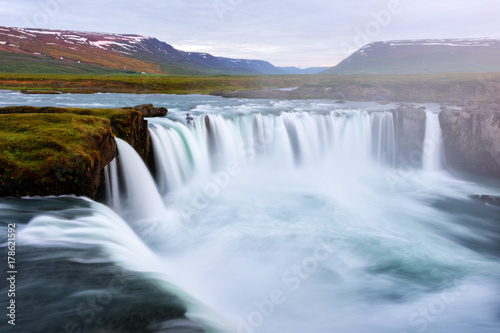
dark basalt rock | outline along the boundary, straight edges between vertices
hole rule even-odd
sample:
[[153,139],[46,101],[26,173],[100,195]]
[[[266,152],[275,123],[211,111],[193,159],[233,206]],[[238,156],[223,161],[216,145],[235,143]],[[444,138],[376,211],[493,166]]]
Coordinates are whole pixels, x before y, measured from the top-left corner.
[[112,119],[111,124],[114,134],[125,141],[132,146],[141,157],[146,164],[151,147],[150,137],[148,127],[148,122],[143,117],[142,113],[138,110],[129,108],[129,112],[125,114],[126,118],[122,119]]
[[21,90],[21,93],[24,94],[61,94],[63,93],[59,91],[49,90]]
[[130,110],[130,111],[126,120],[118,124],[111,121],[114,134],[128,143],[137,151],[147,165],[150,159],[148,157],[151,150],[151,146],[148,123],[143,117],[164,117],[168,112],[167,108],[161,107],[156,108],[152,104],[144,104],[131,107],[125,107],[121,109]]
[[470,197],[475,200],[478,201],[494,206],[496,206],[500,207],[500,197],[485,195],[471,195]]
[[443,133],[446,163],[448,168],[471,173],[482,176],[500,178],[500,108],[499,104],[492,102],[485,103],[466,104],[462,110],[448,109],[443,110],[439,116],[441,126]]
[[[141,332],[159,332],[155,328],[170,322],[182,322],[184,326],[191,328],[190,332],[203,332],[202,328],[185,316],[187,310],[181,299],[159,287],[158,283],[149,281],[138,273],[126,270],[103,260],[99,263],[88,263],[71,260],[71,255],[77,257],[100,258],[99,251],[88,247],[72,249],[54,247],[44,248],[26,246],[19,255],[23,262],[19,265],[25,274],[19,274],[19,285],[23,286],[17,296],[19,303],[25,305],[17,310],[23,321],[15,322],[20,332],[79,332],[83,333],[106,332],[136,333]],[[51,314],[40,320],[40,316],[34,316],[29,311],[42,305],[49,309]],[[47,280],[59,286],[56,291],[43,285]],[[37,259],[41,253],[45,254],[44,261]],[[50,251],[57,254],[50,256],[46,254]],[[12,331],[8,329],[4,332]]]
[[421,168],[423,155],[423,144],[425,135],[426,119],[426,115],[425,111],[410,104],[400,104],[395,110],[391,110],[394,117],[396,149],[396,166],[407,169],[408,168]]
[[141,104],[143,105],[138,105],[131,108],[140,111],[144,117],[162,117],[166,115],[168,111],[167,109],[163,107],[159,107],[157,108],[155,107],[151,104]]
[[[64,165],[55,163],[50,166],[49,174],[45,178],[41,179],[36,175],[32,175],[31,179],[10,179],[0,180],[0,196],[30,196],[65,195],[72,194],[80,196],[85,196],[94,199],[102,180],[101,173],[104,167],[111,162],[116,155],[116,142],[114,139],[113,133],[109,131],[97,139],[94,143],[96,157],[93,161],[89,161],[81,168],[70,168]],[[83,168],[83,173],[78,170]]]

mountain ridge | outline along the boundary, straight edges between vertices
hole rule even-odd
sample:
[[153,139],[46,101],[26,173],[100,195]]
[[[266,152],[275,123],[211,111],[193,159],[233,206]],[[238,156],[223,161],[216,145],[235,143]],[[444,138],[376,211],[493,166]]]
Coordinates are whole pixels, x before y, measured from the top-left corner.
[[[65,30],[55,30],[31,28],[12,28],[0,26],[0,58],[4,64],[0,67],[1,71],[15,70],[16,66],[32,61],[36,63],[43,62],[48,67],[59,67],[69,70],[92,71],[96,68],[103,72],[110,71],[149,73],[154,74],[286,74],[286,72],[264,60],[237,59],[214,56],[208,53],[198,52],[187,52],[178,50],[169,44],[152,37],[132,34],[122,34]],[[25,56],[16,59],[12,59],[13,55]],[[7,66],[4,62],[10,62],[11,66]]]
[[372,74],[376,75],[415,74],[453,73],[470,72],[500,72],[500,39],[492,38],[467,38],[455,39],[434,39],[400,40],[373,42],[362,47],[335,66],[322,73],[327,74]]

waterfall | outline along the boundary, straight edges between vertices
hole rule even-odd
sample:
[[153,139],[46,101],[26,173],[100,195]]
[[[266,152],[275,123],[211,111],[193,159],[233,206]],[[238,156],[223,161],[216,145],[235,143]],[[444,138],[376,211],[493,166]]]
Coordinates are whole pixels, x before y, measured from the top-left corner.
[[[196,95],[134,95],[171,108],[168,117],[148,119],[152,145],[152,176],[135,150],[122,140],[117,140],[119,156],[105,168],[108,207],[86,198],[70,196],[48,197],[0,198],[0,221],[4,227],[0,250],[9,255],[12,267],[19,270],[15,306],[19,333],[64,332],[70,324],[74,332],[240,332],[251,333],[304,332],[327,333],[336,332],[378,333],[393,332],[498,332],[500,327],[498,293],[500,289],[499,207],[478,199],[500,197],[500,189],[495,182],[478,182],[426,171],[440,170],[442,147],[436,108],[428,107],[424,147],[424,172],[410,168],[418,158],[403,166],[396,146],[412,157],[420,157],[407,142],[395,143],[411,126],[393,119],[392,106],[361,102],[336,103],[326,100],[245,100]],[[93,102],[108,103],[113,94],[60,96],[79,106]],[[6,320],[0,323],[0,332],[12,330]],[[114,106],[123,104],[118,98]]]
[[423,151],[423,170],[430,172],[436,172],[442,170],[442,142],[443,144],[442,134],[439,122],[439,114],[432,111],[426,111],[426,124],[424,144]]
[[153,118],[149,120],[149,127],[157,171],[157,183],[160,190],[163,193],[180,189],[196,175],[208,175],[210,167],[206,140],[204,133],[197,133],[197,128],[190,128],[183,124],[166,118]]
[[372,114],[372,141],[373,155],[379,163],[384,163],[391,166],[395,164],[395,150],[394,123],[392,113],[388,112],[377,112]]
[[119,154],[119,160],[123,173],[126,192],[127,207],[140,219],[156,219],[165,215],[165,207],[162,199],[156,187],[155,183],[146,166],[136,151],[131,146],[121,139],[116,138]]
[[107,203],[114,211],[118,213],[121,211],[120,204],[120,195],[118,177],[117,160],[113,159],[104,169],[105,177],[105,183],[107,199]]
[[[152,280],[164,290],[182,299],[182,303],[187,307],[187,317],[197,322],[202,322],[208,332],[228,332],[227,323],[224,318],[191,295],[181,282],[172,277],[172,271],[165,267],[157,255],[147,246],[121,217],[104,205],[85,199],[75,199],[74,207],[68,208],[65,212],[73,218],[64,218],[60,216],[48,214],[36,216],[22,232],[23,245],[42,247],[58,244],[61,248],[75,246],[86,247],[99,245],[107,257],[124,268],[133,271],[140,272]],[[132,149],[129,145],[118,139],[120,153],[132,155],[128,148]],[[83,205],[76,200],[87,201],[88,208],[83,209],[77,205]],[[135,158],[123,158],[127,162],[139,162],[132,160]],[[95,263],[101,262],[102,258],[94,258]],[[80,258],[74,258],[75,261],[84,261]],[[87,258],[86,262],[93,262]]]
[[154,118],[149,120],[157,172],[157,185],[163,193],[181,188],[196,176],[202,174],[207,175],[221,170],[232,161],[236,161],[242,165],[253,163],[266,164],[284,169],[315,166],[326,161],[333,163],[336,169],[365,168],[372,161],[379,164],[393,166],[395,157],[395,144],[393,114],[388,112],[336,111],[321,113],[299,112],[228,114],[204,114],[177,121],[166,118]]

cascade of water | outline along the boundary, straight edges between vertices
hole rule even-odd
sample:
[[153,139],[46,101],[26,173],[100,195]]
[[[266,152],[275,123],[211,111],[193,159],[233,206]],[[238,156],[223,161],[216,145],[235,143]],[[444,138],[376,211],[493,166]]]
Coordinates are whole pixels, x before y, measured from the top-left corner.
[[121,211],[120,202],[120,195],[118,178],[118,174],[117,163],[116,159],[114,159],[104,168],[105,176],[105,182],[107,198],[107,202],[108,206],[112,207],[114,211],[119,213]]
[[135,215],[141,219],[155,219],[165,215],[165,207],[161,197],[156,187],[155,183],[146,166],[136,151],[127,143],[118,138],[116,139],[119,153],[119,160],[123,173],[126,190],[127,205]]
[[394,165],[395,151],[393,115],[389,112],[374,112],[370,114],[363,111],[337,111],[325,113],[294,112],[268,113],[252,113],[231,115],[205,114],[190,117],[185,121],[175,121],[164,118],[150,120],[150,129],[158,172],[157,181],[162,193],[181,188],[196,175],[220,171],[231,161],[237,161],[242,164],[258,161],[263,161],[282,168],[317,165],[325,160],[332,161],[344,170],[354,167],[365,167],[372,160],[381,164]]
[[[76,244],[87,246],[99,246],[112,261],[118,264],[126,269],[143,273],[167,291],[179,297],[188,308],[187,317],[202,322],[208,331],[225,332],[228,326],[223,318],[208,307],[197,300],[183,287],[181,282],[177,281],[165,267],[157,255],[150,250],[124,220],[109,208],[103,205],[89,200],[89,208],[68,208],[67,213],[74,211],[74,218],[70,219],[48,215],[39,215],[32,220],[27,228],[23,229],[20,235],[23,245],[46,246],[52,246],[58,244],[63,247],[70,247]],[[124,142],[119,142],[120,153],[131,154],[124,146]],[[131,162],[131,159],[124,158],[125,162]],[[97,263],[103,259],[96,259]]]
[[436,172],[442,170],[442,134],[439,122],[439,114],[429,110],[430,111],[426,111],[426,126],[424,143],[423,154],[423,170],[430,172]]
[[206,137],[205,131],[199,131],[199,126],[189,127],[184,124],[165,118],[154,118],[149,120],[150,124],[150,130],[153,146],[155,161],[157,168],[157,182],[161,192],[164,193],[180,189],[195,176],[203,177],[209,173],[210,167]]
[[384,163],[388,165],[394,165],[395,159],[395,146],[394,127],[393,114],[389,112],[376,112],[371,115],[372,125],[372,149],[374,158],[380,163]]

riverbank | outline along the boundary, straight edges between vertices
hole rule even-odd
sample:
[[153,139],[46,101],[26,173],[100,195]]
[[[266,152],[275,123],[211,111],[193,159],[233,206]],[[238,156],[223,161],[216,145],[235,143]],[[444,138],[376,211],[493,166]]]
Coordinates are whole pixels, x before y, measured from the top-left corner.
[[[257,76],[253,75],[231,76],[226,75],[202,76],[144,75],[140,74],[126,75],[66,75],[44,74],[0,74],[0,89],[20,91],[29,94],[50,94],[71,93],[86,94],[91,93],[174,94],[210,94],[230,98],[312,99],[330,99],[356,101],[407,102],[420,103],[463,103],[469,101],[480,101],[494,99],[500,96],[500,73],[461,73],[455,74],[410,75],[282,75]],[[276,90],[276,88],[299,87],[291,90]]]
[[91,93],[122,93],[145,94],[159,93],[168,94],[207,94],[216,90],[231,91],[281,88],[316,83],[320,77],[312,75],[284,75],[262,76],[251,75],[231,76],[227,75],[205,76],[147,75],[138,74],[122,75],[70,75],[48,74],[0,74],[0,89],[23,91],[24,93],[35,94],[45,93],[49,94],[70,93],[86,94]]
[[305,84],[293,90],[288,91],[263,89],[239,91],[215,91],[210,94],[229,98],[261,98],[284,99],[331,99],[343,101],[369,101],[392,102],[427,103],[466,103],[472,101],[486,101],[500,98],[500,73],[468,73],[466,74],[402,75],[383,76],[379,75],[329,75],[317,76],[317,82],[310,84]]

